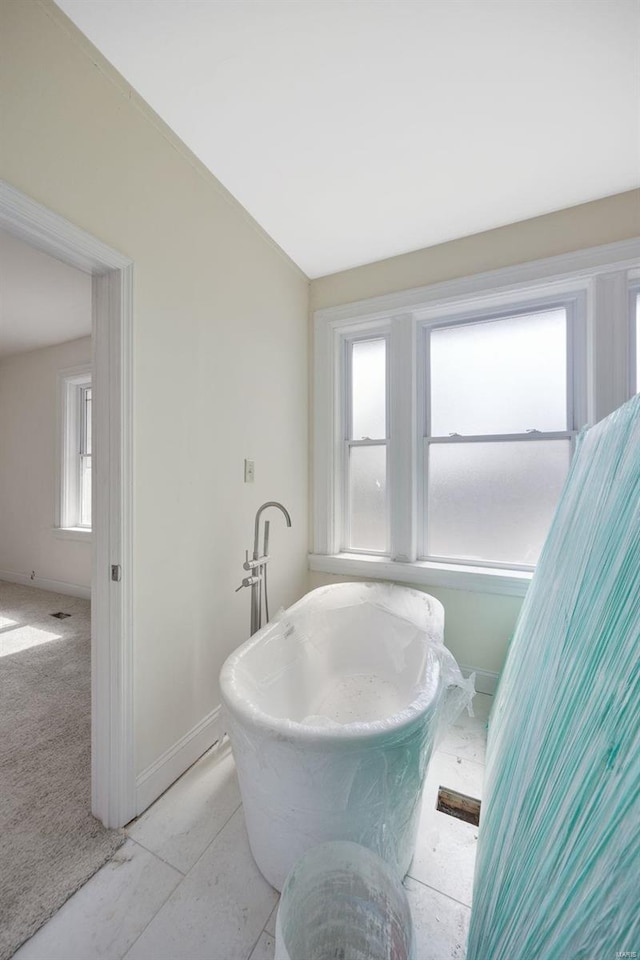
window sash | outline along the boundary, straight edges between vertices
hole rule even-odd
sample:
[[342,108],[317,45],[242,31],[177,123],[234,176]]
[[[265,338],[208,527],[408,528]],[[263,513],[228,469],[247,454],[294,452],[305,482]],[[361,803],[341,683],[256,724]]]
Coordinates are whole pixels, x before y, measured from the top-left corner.
[[[455,566],[460,565],[528,571],[535,569],[530,565],[484,560],[435,556],[427,550],[427,527],[428,519],[425,515],[428,490],[428,445],[443,443],[512,442],[569,439],[573,450],[578,428],[587,420],[584,374],[586,355],[583,293],[578,291],[558,297],[543,296],[505,305],[499,309],[473,309],[444,318],[436,315],[423,321],[415,344],[420,358],[418,384],[418,406],[423,421],[418,425],[418,445],[422,452],[416,467],[418,492],[415,515],[417,527],[417,559]],[[430,434],[431,415],[430,406],[430,334],[434,330],[452,326],[462,326],[549,311],[564,308],[566,319],[566,412],[567,431],[539,431],[534,427],[530,432],[503,434],[471,434],[448,436],[434,436]]]
[[428,497],[428,474],[425,466],[428,462],[428,450],[431,445],[485,443],[509,443],[527,441],[569,441],[571,445],[571,459],[574,453],[577,430],[546,432],[539,431],[521,434],[473,435],[465,436],[423,437],[423,454],[422,459],[424,484],[421,489],[420,506],[421,525],[419,533],[420,535],[421,551],[418,557],[419,561],[429,561],[452,566],[463,564],[488,568],[530,571],[535,569],[534,565],[522,564],[512,561],[485,560],[445,556],[427,551],[426,546],[428,531],[424,515],[424,504]]
[[[387,439],[377,440],[348,440],[344,440],[343,499],[344,506],[341,545],[341,550],[350,553],[377,556],[389,556],[390,528],[390,491],[389,476],[390,472],[389,455],[389,443]],[[360,447],[384,447],[386,451],[385,472],[385,501],[387,524],[385,549],[377,551],[370,549],[356,547],[352,546],[350,480],[351,449]]]

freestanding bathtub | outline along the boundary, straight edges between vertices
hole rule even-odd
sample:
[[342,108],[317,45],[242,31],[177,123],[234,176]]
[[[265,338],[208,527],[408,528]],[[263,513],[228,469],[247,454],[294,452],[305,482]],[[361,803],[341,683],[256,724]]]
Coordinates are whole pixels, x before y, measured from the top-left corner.
[[461,675],[451,654],[443,646],[443,607],[426,593],[386,584],[346,583],[316,589],[255,634],[226,660],[219,679],[230,739],[237,768],[252,854],[264,877],[279,891],[291,867],[309,847],[327,840],[351,840],[371,848],[405,876],[413,855],[424,779],[444,701],[456,701],[458,711],[472,699],[473,687]]

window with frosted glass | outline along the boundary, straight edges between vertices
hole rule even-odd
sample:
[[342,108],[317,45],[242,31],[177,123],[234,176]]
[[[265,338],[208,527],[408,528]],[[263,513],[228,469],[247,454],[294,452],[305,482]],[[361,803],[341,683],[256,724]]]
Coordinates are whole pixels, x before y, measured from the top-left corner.
[[349,412],[345,448],[347,466],[346,503],[347,521],[345,528],[347,549],[383,553],[388,549],[387,464],[387,342],[384,337],[352,341],[347,345],[350,376]]
[[560,308],[438,327],[430,331],[426,378],[428,386],[424,462],[424,556],[447,560],[529,566],[536,564],[569,466],[573,433],[568,398],[566,309]]
[[86,527],[91,527],[91,501],[92,483],[91,479],[92,449],[92,420],[91,415],[92,387],[85,387],[80,392],[80,439],[79,462],[80,475],[79,484],[79,526]]

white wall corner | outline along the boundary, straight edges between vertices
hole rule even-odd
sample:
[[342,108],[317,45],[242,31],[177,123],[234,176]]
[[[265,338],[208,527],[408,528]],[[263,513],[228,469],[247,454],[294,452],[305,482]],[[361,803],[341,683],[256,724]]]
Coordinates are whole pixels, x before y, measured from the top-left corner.
[[220,742],[226,733],[224,717],[221,704],[207,715],[149,766],[136,777],[136,817],[146,809],[216,742]]
[[485,694],[493,696],[496,692],[500,675],[497,673],[477,668],[461,665],[460,669],[465,679],[474,673],[475,675],[475,688],[477,693]]

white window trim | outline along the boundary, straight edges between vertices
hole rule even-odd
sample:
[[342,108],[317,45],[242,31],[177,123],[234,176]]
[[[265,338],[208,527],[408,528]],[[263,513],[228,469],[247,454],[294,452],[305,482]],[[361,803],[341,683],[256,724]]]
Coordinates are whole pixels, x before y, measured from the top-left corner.
[[636,306],[637,298],[640,294],[640,269],[629,271],[629,362],[628,366],[629,380],[629,390],[632,395],[640,391],[640,370],[636,369],[637,346],[636,339],[638,335],[636,323]]
[[[575,305],[576,359],[573,387],[574,425],[595,423],[630,397],[631,338],[629,331],[629,289],[640,269],[640,238],[617,243],[389,295],[316,311],[314,318],[314,433],[313,552],[309,556],[309,568],[315,571],[521,596],[525,594],[533,572],[509,567],[481,566],[418,560],[416,459],[421,418],[417,405],[419,372],[416,368],[416,350],[391,350],[390,377],[403,389],[397,389],[390,410],[391,431],[389,469],[392,481],[390,503],[391,557],[340,552],[340,542],[344,493],[342,489],[344,436],[342,429],[343,338],[365,336],[390,329],[391,343],[415,343],[419,326],[484,310],[510,309],[513,305],[571,300]],[[403,461],[393,454],[393,444],[403,449]]]
[[77,467],[78,449],[77,427],[79,416],[77,409],[79,394],[78,388],[90,385],[92,381],[92,364],[85,364],[58,371],[58,418],[58,452],[56,472],[57,484],[54,535],[61,539],[90,541],[92,537],[92,528],[73,524],[71,518],[77,516],[77,504],[79,475]]

